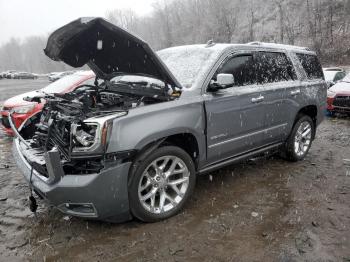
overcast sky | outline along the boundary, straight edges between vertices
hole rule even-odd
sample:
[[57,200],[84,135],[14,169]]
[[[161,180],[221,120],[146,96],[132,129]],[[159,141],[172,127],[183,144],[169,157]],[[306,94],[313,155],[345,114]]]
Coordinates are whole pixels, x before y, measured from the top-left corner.
[[86,16],[105,16],[107,10],[111,10],[120,8],[125,9],[129,8],[141,15],[145,15],[152,11],[152,4],[156,0],[0,0],[0,45],[6,42],[12,37],[22,38],[31,35],[43,35],[51,32],[57,28],[79,17]]

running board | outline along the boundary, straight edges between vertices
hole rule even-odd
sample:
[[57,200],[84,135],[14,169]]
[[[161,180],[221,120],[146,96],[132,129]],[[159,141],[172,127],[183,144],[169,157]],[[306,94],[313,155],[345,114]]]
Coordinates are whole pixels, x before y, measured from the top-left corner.
[[206,167],[200,170],[199,170],[198,174],[202,175],[213,171],[232,164],[237,163],[255,156],[270,150],[275,149],[283,145],[283,143],[279,143],[271,145],[246,153],[233,157],[223,161]]

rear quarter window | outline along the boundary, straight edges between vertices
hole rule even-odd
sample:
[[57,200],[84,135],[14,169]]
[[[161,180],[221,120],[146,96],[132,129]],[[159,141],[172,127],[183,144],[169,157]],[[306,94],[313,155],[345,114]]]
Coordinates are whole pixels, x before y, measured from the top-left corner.
[[315,79],[324,79],[323,70],[322,72],[322,67],[316,55],[302,54],[298,53],[296,54],[305,72],[306,72],[307,78],[312,80]]

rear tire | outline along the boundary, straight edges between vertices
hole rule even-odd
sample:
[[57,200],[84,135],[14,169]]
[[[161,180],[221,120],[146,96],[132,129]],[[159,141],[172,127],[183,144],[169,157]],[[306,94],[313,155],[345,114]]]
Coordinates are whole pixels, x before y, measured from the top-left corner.
[[183,149],[173,146],[165,146],[156,149],[149,154],[145,153],[138,158],[135,162],[130,173],[129,188],[129,196],[130,208],[133,215],[144,222],[156,222],[173,216],[179,212],[188,200],[194,189],[196,177],[194,164],[192,159]]
[[285,147],[284,154],[287,160],[294,162],[299,161],[304,159],[310,149],[315,132],[315,126],[313,120],[309,116],[305,115],[300,115],[294,125],[290,135],[286,142]]

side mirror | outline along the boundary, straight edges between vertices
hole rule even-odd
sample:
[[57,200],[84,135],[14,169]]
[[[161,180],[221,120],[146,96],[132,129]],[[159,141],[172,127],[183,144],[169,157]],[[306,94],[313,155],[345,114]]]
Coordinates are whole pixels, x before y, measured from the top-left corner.
[[223,74],[218,74],[216,77],[216,82],[215,80],[211,80],[211,83],[210,83],[208,88],[207,91],[212,92],[216,92],[220,89],[224,89],[230,87],[232,87],[234,84],[234,76],[231,74],[227,74],[221,73]]
[[232,74],[228,74],[222,73],[217,75],[217,79],[216,84],[223,87],[224,88],[230,87],[234,85],[234,76]]

